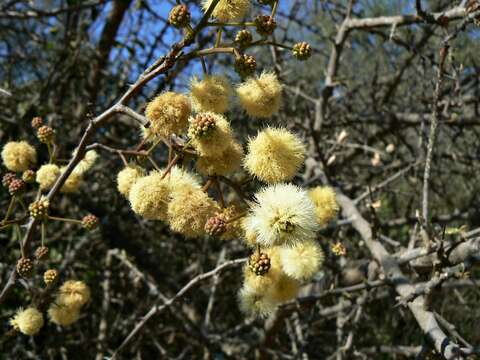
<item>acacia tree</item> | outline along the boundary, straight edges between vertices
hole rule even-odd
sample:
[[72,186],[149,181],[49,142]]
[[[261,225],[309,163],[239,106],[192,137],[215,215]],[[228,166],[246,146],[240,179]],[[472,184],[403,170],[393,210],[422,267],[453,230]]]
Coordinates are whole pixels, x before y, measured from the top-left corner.
[[[194,2],[167,6],[118,0],[112,2],[60,3],[38,8],[13,1],[2,6],[0,13],[5,50],[2,90],[2,159],[9,172],[4,178],[2,238],[2,316],[5,320],[1,351],[11,357],[77,357],[78,349],[97,359],[150,356],[164,357],[391,358],[435,356],[448,359],[473,358],[478,351],[474,303],[478,300],[474,266],[479,257],[476,224],[476,183],[469,175],[476,167],[477,68],[473,50],[479,4],[475,1],[400,4],[361,2],[262,1],[251,8],[250,1],[209,1],[198,7]],[[35,135],[42,144],[35,148],[19,141]]]

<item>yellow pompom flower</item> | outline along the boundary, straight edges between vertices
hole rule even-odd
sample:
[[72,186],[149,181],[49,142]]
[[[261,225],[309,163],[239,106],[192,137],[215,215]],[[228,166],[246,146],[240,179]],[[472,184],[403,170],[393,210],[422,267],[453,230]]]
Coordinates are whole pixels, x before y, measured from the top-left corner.
[[2,149],[1,156],[4,164],[7,169],[11,171],[18,172],[22,172],[29,169],[32,165],[36,164],[37,154],[35,148],[25,141],[13,142],[14,141],[6,143]]
[[31,307],[24,310],[20,308],[15,315],[10,321],[10,324],[18,331],[26,335],[32,336],[38,333],[44,324],[44,319],[42,313],[35,308]]
[[319,186],[312,189],[308,192],[309,196],[315,205],[317,217],[319,222],[322,227],[326,225],[337,216],[339,208],[338,204],[336,200],[336,196],[335,192],[332,187],[324,186],[325,187]]
[[[217,156],[225,150],[233,142],[232,131],[229,122],[222,115],[209,112],[201,113],[196,116],[189,119],[190,126],[189,127],[189,134],[193,146],[199,155],[204,156]],[[198,124],[204,122],[203,120],[213,124],[207,134],[203,135],[195,135],[197,132]]]
[[244,159],[244,166],[249,173],[255,176],[260,180],[270,184],[287,181],[294,177],[303,164],[305,157],[306,149],[301,140],[294,134],[285,129],[279,128],[268,128],[256,134],[258,135],[249,141],[247,154]]
[[244,313],[250,316],[254,316],[267,317],[275,312],[276,308],[277,310],[278,303],[271,298],[266,296],[264,292],[255,290],[249,287],[244,286],[239,290],[238,297],[240,306],[240,310]]
[[[239,20],[245,16],[248,11],[250,7],[250,0],[220,0],[216,5],[212,13],[212,16],[223,22]],[[205,12],[207,11],[211,4],[212,4],[213,0],[203,0],[202,5]]]
[[169,182],[169,185],[173,196],[177,191],[181,191],[185,189],[192,190],[199,190],[202,188],[199,177],[188,171],[178,166],[173,166],[170,170],[165,179]]
[[196,168],[199,173],[205,176],[224,176],[229,175],[237,171],[241,168],[242,160],[244,155],[242,146],[236,141],[232,139],[230,143],[220,154],[209,156],[200,156],[196,163]]
[[162,178],[162,172],[153,172],[148,175],[137,180],[133,185],[129,193],[129,200],[133,211],[146,219],[153,220],[165,220],[167,217],[167,210],[168,202],[170,199],[170,188],[168,180]]
[[138,166],[132,165],[128,165],[117,174],[117,188],[120,193],[127,198],[131,188],[136,181],[140,178],[144,176],[144,170]]
[[60,305],[60,304],[65,306],[69,308],[78,308],[82,306],[87,303],[90,299],[90,289],[83,281],[67,280],[60,288],[55,302]]
[[[60,191],[63,193],[73,193],[78,191],[82,182],[83,178],[82,173],[72,171],[72,172],[68,177],[62,187]],[[60,170],[63,174],[67,167],[63,167]]]
[[36,173],[36,181],[39,185],[41,190],[46,190],[50,189],[61,174],[61,170],[57,165],[53,164],[45,164],[38,169]]
[[280,304],[290,301],[297,297],[298,293],[300,289],[300,282],[282,273],[278,280],[274,283],[272,287],[268,288],[264,296],[271,301]]
[[68,326],[72,324],[78,320],[80,316],[80,307],[70,307],[60,304],[52,303],[48,310],[48,314],[51,322],[55,323],[56,325],[63,326]]
[[229,81],[226,77],[214,75],[206,75],[202,81],[195,78],[191,81],[191,98],[193,107],[196,112],[206,112],[223,113],[227,111],[229,106],[229,101],[232,91]]
[[270,117],[278,112],[281,106],[282,86],[274,73],[263,72],[258,78],[251,77],[243,83],[238,86],[236,91],[241,105],[251,117],[266,118]]
[[205,224],[209,218],[219,211],[219,207],[214,200],[209,197],[206,193],[199,189],[184,188],[174,192],[171,200],[168,205],[168,222],[172,230],[190,238],[194,238],[203,235]]
[[169,137],[173,134],[183,134],[188,127],[188,121],[191,111],[191,106],[190,101],[186,95],[173,92],[164,92],[155,98],[147,105],[145,113],[147,118],[150,122],[150,128],[153,133],[166,137]]
[[289,184],[277,184],[265,188],[255,195],[255,203],[252,204],[250,212],[244,221],[244,226],[247,231],[255,234],[257,243],[267,247],[274,245],[292,244],[314,238],[319,226],[315,212],[315,207],[305,191],[295,185]]
[[[82,175],[90,169],[95,163],[98,157],[98,153],[94,150],[90,150],[85,153],[85,155],[82,160],[78,163],[72,172],[72,173],[80,175]],[[74,150],[73,155],[77,154]]]
[[295,243],[294,245],[281,247],[280,252],[280,260],[283,271],[289,276],[298,280],[309,280],[320,268],[324,259],[324,252],[315,240],[306,240],[306,241]]

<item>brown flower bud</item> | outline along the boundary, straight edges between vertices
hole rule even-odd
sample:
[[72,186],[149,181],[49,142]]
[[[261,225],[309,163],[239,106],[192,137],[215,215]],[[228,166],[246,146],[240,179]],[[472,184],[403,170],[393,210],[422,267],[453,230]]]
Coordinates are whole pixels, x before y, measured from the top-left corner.
[[266,253],[255,253],[250,256],[248,264],[249,265],[249,269],[258,276],[262,276],[266,274],[269,270],[271,266],[271,262],[270,259]]
[[15,178],[16,179],[11,180],[10,184],[9,185],[9,192],[11,196],[19,195],[20,194],[24,191],[25,187],[25,183],[23,180]]
[[226,230],[226,224],[225,220],[221,214],[217,214],[217,215],[212,217],[208,219],[205,225],[205,229],[206,233],[212,236],[219,236],[223,234]]
[[49,249],[48,247],[44,246],[39,246],[35,251],[35,258],[38,260],[43,260],[48,255]]
[[40,128],[43,124],[43,121],[41,117],[34,117],[31,122],[31,126],[36,129]]
[[54,129],[52,127],[45,125],[44,125],[37,129],[37,136],[40,142],[45,143],[52,143],[54,139],[55,133]]
[[241,30],[236,34],[235,39],[235,43],[237,43],[241,48],[246,47],[252,43],[253,38],[251,32],[247,30]]
[[312,50],[310,45],[306,42],[299,42],[294,45],[292,51],[293,56],[297,59],[301,61],[307,60],[311,55],[312,54]]
[[271,16],[267,15],[260,15],[255,18],[254,22],[256,29],[257,33],[262,36],[267,36],[272,35],[276,27],[276,21]]
[[22,258],[18,260],[16,267],[16,270],[19,275],[23,277],[27,278],[31,276],[33,271],[33,263],[31,259],[22,257]]
[[187,6],[183,4],[173,7],[169,14],[168,20],[170,24],[178,28],[182,28],[186,27],[189,23],[191,18],[191,15],[189,11]]
[[2,180],[2,184],[3,186],[8,188],[12,180],[16,179],[16,175],[13,173],[7,173],[3,176]]
[[83,217],[82,222],[82,226],[86,229],[90,231],[96,228],[99,224],[99,218],[92,214],[90,214]]
[[246,54],[245,54],[238,56],[235,60],[235,71],[243,78],[253,75],[256,69],[256,61],[254,57]]

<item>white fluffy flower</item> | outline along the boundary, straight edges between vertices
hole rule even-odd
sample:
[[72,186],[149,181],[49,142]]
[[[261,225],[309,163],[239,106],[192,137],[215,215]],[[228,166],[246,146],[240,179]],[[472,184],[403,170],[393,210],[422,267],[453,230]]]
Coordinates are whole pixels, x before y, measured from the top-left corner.
[[263,246],[267,246],[287,244],[289,245],[314,238],[319,226],[315,211],[315,207],[313,203],[306,192],[297,186],[290,184],[277,184],[265,188],[255,195],[256,201],[244,222],[245,230],[257,235],[256,242]]

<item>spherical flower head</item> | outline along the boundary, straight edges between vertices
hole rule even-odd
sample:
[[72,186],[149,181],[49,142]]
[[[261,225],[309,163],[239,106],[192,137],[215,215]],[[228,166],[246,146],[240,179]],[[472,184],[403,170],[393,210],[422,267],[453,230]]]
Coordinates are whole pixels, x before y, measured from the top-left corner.
[[53,142],[55,138],[55,130],[51,127],[47,125],[44,125],[37,129],[37,137],[41,143],[49,144],[53,143]]
[[[83,179],[83,175],[80,173],[74,172],[72,171],[64,183],[60,190],[63,193],[74,193],[78,191],[82,183]],[[62,174],[66,169],[66,167],[61,167],[63,168],[59,168]]]
[[117,188],[120,193],[126,197],[127,197],[134,183],[139,179],[144,176],[145,173],[143,168],[133,165],[128,165],[117,174]]
[[192,138],[192,144],[199,155],[206,156],[213,156],[223,152],[232,141],[232,131],[229,122],[221,115],[210,112],[198,114],[195,118],[190,118],[191,129],[189,130],[189,134],[193,134],[193,128],[196,122],[196,119],[200,117],[208,117],[214,121],[215,125],[214,129],[209,132],[208,136],[196,136]]
[[[90,150],[85,153],[85,156],[81,159],[72,172],[73,173],[80,175],[82,175],[90,169],[95,163],[98,157],[98,153],[94,150]],[[73,155],[75,155],[76,151],[75,152],[74,150]]]
[[240,309],[242,312],[249,316],[256,317],[261,317],[265,318],[274,313],[277,308],[278,304],[272,298],[265,296],[265,293],[257,291],[249,287],[244,286],[240,290],[238,294]]
[[314,238],[319,226],[315,212],[315,207],[305,191],[295,185],[289,184],[276,184],[265,188],[255,195],[256,202],[251,206],[251,209],[244,222],[244,225],[248,231],[256,234],[256,240],[258,244],[268,247],[274,245],[288,245]]
[[44,319],[42,313],[35,308],[31,307],[24,310],[20,309],[18,310],[14,317],[10,320],[10,324],[17,330],[26,335],[31,336],[37,334],[44,324]]
[[199,190],[202,188],[199,177],[181,167],[177,166],[173,166],[168,173],[165,178],[169,183],[172,195],[173,195],[178,191],[182,191],[186,189],[193,191],[194,190]]
[[36,163],[37,155],[35,148],[25,141],[13,142],[14,141],[6,143],[2,150],[1,154],[2,160],[7,169],[11,171],[18,172],[23,172]]
[[184,188],[173,193],[172,198],[168,205],[168,221],[171,229],[189,238],[195,238],[205,234],[205,225],[208,219],[213,216],[220,210],[218,204],[200,189],[194,189]]
[[[239,20],[245,16],[248,11],[250,7],[250,0],[220,0],[215,7],[212,13],[212,16],[219,20],[223,22]],[[211,4],[212,4],[213,0],[203,0],[202,5],[205,12],[207,11]]]
[[57,325],[62,326],[68,326],[72,324],[78,320],[80,316],[80,307],[70,307],[60,304],[53,303],[48,310],[48,314],[51,322]]
[[283,246],[280,250],[280,260],[283,271],[289,276],[298,280],[308,280],[316,273],[317,273],[324,260],[324,252],[315,240],[307,240],[302,242],[298,242],[291,246]]
[[132,210],[137,214],[146,219],[153,220],[165,220],[167,217],[167,206],[170,199],[171,192],[168,179],[162,179],[162,172],[152,172],[152,173],[137,180],[133,185],[129,193],[129,199]]
[[270,184],[287,181],[293,178],[304,163],[306,149],[301,140],[294,134],[285,129],[278,128],[268,128],[256,134],[258,135],[249,141],[247,154],[244,159],[244,166],[249,173],[255,176],[262,181]]
[[196,112],[206,112],[223,113],[227,111],[229,106],[229,99],[232,93],[232,89],[227,78],[223,76],[211,75],[206,75],[203,80],[193,79],[191,83],[191,98],[193,107]]
[[142,138],[145,143],[156,143],[161,140],[161,136],[156,134],[155,133],[150,127],[141,126],[140,130],[140,134]]
[[68,280],[61,286],[55,302],[58,304],[61,304],[67,307],[79,308],[87,303],[90,299],[90,290],[88,286],[82,281]]
[[310,198],[315,205],[316,209],[316,214],[319,222],[321,226],[325,226],[332,220],[336,217],[339,210],[338,204],[336,200],[336,195],[334,189],[330,187],[326,186],[319,186],[312,189],[310,189],[308,193]]
[[36,173],[36,181],[39,185],[41,190],[46,190],[51,189],[58,177],[60,176],[61,172],[60,168],[54,164],[45,164],[40,167]]
[[300,282],[282,273],[278,280],[269,288],[264,296],[274,302],[281,304],[292,300],[297,297],[298,293],[300,289]]
[[177,134],[178,135],[184,133],[188,126],[188,119],[191,113],[191,106],[190,101],[186,95],[173,92],[164,92],[155,98],[147,105],[145,113],[150,123],[151,131],[160,136],[169,137],[173,134]]
[[274,73],[264,72],[258,77],[254,77],[250,78],[238,86],[236,91],[240,101],[241,106],[243,107],[249,116],[261,118],[268,118],[275,114],[279,111],[281,104],[282,90],[282,86]]
[[241,168],[242,161],[244,153],[241,144],[240,144],[232,138],[227,147],[219,154],[210,156],[200,156],[196,163],[196,168],[199,173],[205,176],[226,176],[236,172]]

